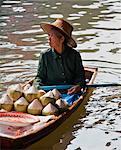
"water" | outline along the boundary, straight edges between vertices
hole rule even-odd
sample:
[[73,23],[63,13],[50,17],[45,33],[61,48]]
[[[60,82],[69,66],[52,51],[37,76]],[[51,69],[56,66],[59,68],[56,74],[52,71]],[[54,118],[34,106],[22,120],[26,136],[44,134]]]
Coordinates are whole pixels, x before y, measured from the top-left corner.
[[[121,13],[121,7],[120,0],[64,0],[55,1],[55,0],[17,0],[0,0],[0,75],[0,96],[4,93],[9,85],[17,83],[23,83],[36,75],[39,53],[45,50],[49,47],[47,43],[47,36],[40,28],[40,22],[53,22],[57,18],[63,18],[68,20],[74,27],[73,35],[78,43],[78,47],[76,48],[81,54],[84,66],[91,66],[99,68],[98,74],[94,83],[121,83]],[[88,103],[85,107],[85,116],[82,118],[80,117],[73,127],[69,134],[64,134],[60,136],[60,141],[51,145],[51,149],[63,149],[72,150],[76,149],[89,150],[121,150],[121,87],[109,87],[107,88],[99,88],[95,89]],[[70,138],[68,142],[64,143],[70,135],[74,138]]]

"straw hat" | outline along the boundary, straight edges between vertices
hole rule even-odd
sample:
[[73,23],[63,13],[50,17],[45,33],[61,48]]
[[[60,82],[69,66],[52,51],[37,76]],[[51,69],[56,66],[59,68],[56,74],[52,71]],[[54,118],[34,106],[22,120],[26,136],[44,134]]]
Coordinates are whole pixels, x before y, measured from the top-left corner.
[[63,34],[67,41],[67,44],[70,46],[75,48],[76,46],[77,48],[77,45],[75,41],[72,37],[72,33],[73,29],[72,25],[70,24],[66,21],[60,18],[58,19],[56,19],[56,21],[52,23],[46,23],[44,22],[40,24],[41,28],[47,33],[49,33],[53,28],[60,32],[62,34]]

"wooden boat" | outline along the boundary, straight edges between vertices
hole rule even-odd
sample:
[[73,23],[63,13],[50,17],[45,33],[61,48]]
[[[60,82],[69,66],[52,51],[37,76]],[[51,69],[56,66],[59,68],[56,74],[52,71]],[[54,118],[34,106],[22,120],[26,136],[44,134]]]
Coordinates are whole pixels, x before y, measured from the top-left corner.
[[[56,116],[52,119],[45,123],[44,124],[43,126],[34,132],[30,132],[30,133],[24,136],[15,138],[6,137],[0,136],[0,143],[1,149],[6,149],[4,150],[11,149],[22,149],[29,146],[34,143],[48,135],[52,132],[63,123],[76,111],[81,104],[81,103],[85,101],[85,97],[91,93],[92,91],[92,89],[89,89],[87,88],[84,94],[79,97],[69,108],[69,109],[58,116]],[[97,68],[91,68],[85,67],[85,76],[88,81],[87,85],[88,84],[92,84],[96,76],[97,72]]]

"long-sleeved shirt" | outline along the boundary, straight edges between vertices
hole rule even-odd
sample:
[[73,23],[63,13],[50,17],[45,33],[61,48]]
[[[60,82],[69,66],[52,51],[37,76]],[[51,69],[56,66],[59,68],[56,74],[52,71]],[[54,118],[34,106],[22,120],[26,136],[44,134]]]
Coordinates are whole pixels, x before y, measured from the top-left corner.
[[64,50],[61,55],[59,54],[51,48],[46,51],[45,53],[41,54],[40,55],[38,68],[37,75],[35,79],[35,83],[41,85],[47,85],[72,84],[78,84],[82,87],[86,86],[85,85],[85,80],[84,69],[82,64],[82,60],[79,52],[78,52],[70,47],[66,46]]

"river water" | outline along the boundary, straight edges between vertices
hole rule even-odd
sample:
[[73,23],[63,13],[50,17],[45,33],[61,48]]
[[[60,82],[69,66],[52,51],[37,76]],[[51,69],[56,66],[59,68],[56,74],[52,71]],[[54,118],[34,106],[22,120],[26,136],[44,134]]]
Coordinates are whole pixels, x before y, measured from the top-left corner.
[[[98,67],[98,72],[95,83],[121,83],[121,13],[121,5],[120,0],[56,0],[0,0],[0,95],[5,92],[9,85],[19,83],[23,83],[36,75],[39,53],[45,50],[49,47],[47,43],[47,36],[40,28],[40,22],[53,22],[57,18],[63,18],[68,20],[74,27],[73,35],[78,43],[77,49],[81,54],[84,66],[89,66]],[[85,107],[85,114],[78,118],[71,131],[60,136],[60,140],[49,147],[48,146],[44,149],[71,150],[121,150],[121,87],[107,87],[103,88],[96,88]],[[64,142],[68,139],[68,142]],[[40,149],[39,147],[35,149]]]

